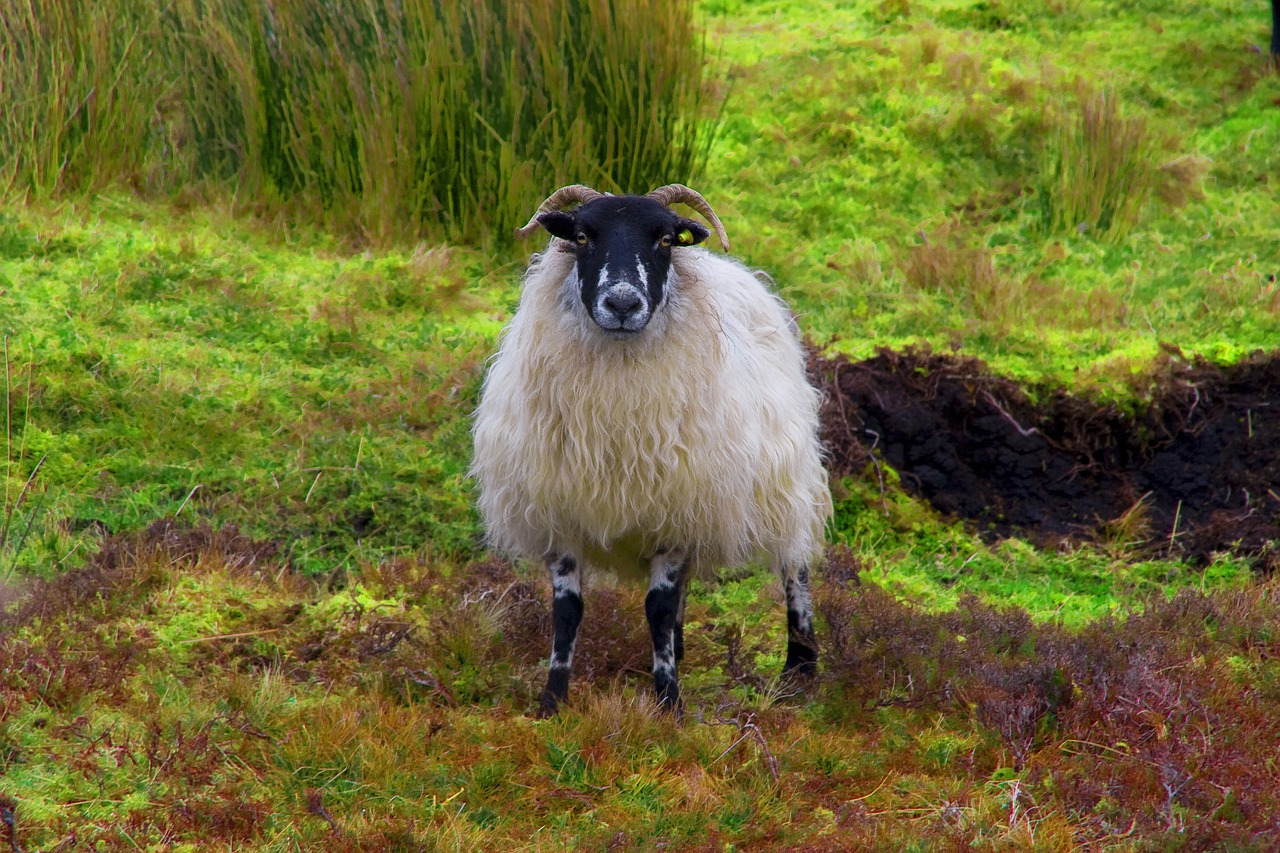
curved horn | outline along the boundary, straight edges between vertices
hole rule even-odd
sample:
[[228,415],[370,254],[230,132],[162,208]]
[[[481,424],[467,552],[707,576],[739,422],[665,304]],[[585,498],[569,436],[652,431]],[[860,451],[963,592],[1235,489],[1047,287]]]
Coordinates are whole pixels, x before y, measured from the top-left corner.
[[526,225],[516,230],[515,234],[517,238],[527,237],[539,227],[537,217],[543,213],[553,210],[559,210],[571,203],[585,203],[607,195],[590,187],[580,184],[566,186],[557,190],[542,203]]
[[712,208],[702,195],[687,186],[680,184],[669,184],[658,188],[648,193],[648,197],[668,206],[681,201],[705,217],[712,226],[723,249],[727,252],[729,248],[729,242],[724,227]]

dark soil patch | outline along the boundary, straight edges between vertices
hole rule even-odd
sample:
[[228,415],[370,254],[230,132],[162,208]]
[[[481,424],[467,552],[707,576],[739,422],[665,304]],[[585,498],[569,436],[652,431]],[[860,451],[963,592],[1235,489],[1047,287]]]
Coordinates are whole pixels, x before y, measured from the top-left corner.
[[1038,404],[1013,381],[996,375],[975,359],[911,349],[900,353],[884,351],[862,363],[812,356],[811,377],[825,392],[823,431],[834,473],[858,474],[873,460],[893,466],[908,491],[927,500],[942,513],[973,521],[986,536],[1020,535],[1046,545],[1068,539],[1126,541],[1202,563],[1227,550],[1257,557],[1260,570],[1280,569],[1280,353],[1260,354],[1226,368],[1168,353],[1156,370],[1149,395],[1131,415],[1112,405],[1057,389],[1037,394]]

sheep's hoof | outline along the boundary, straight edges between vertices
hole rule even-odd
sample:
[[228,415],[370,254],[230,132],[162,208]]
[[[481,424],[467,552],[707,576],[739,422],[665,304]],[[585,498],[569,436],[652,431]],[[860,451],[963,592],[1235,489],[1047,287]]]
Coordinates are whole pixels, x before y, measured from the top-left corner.
[[566,671],[552,669],[548,681],[540,696],[538,718],[544,719],[555,715],[562,704],[568,700],[568,675]]
[[551,690],[544,690],[540,697],[538,710],[536,715],[538,719],[546,719],[555,716],[557,713],[562,699],[557,697]]
[[668,682],[661,686],[655,686],[655,692],[658,710],[663,713],[669,714],[677,721],[681,721],[683,717],[683,705],[677,682]]
[[799,642],[792,640],[788,641],[787,656],[782,672],[784,677],[795,677],[810,678],[816,675],[817,667],[817,650],[815,645]]

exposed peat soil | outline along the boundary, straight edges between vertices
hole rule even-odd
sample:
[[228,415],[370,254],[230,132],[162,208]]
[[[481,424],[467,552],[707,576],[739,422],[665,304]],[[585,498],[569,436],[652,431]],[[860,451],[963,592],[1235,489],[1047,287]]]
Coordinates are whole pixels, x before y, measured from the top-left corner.
[[1260,571],[1280,569],[1280,352],[1260,353],[1228,368],[1167,353],[1154,372],[1149,393],[1129,414],[1117,406],[1058,390],[1038,390],[1036,402],[1012,380],[996,375],[977,359],[912,349],[902,352],[886,351],[860,362],[811,356],[810,375],[824,392],[823,433],[835,474],[857,474],[873,463],[893,466],[907,491],[924,498],[942,513],[972,521],[986,537],[1022,536],[1040,544],[1124,539],[1155,554],[1181,555],[1201,564],[1227,549],[1256,557]]

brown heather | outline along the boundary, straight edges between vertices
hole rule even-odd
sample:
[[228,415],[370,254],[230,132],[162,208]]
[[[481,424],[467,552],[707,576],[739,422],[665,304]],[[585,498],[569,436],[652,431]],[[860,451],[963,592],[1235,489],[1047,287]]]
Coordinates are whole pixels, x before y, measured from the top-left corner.
[[[824,650],[820,678],[804,691],[775,681],[759,619],[779,603],[768,593],[722,614],[701,595],[690,601],[690,654],[706,677],[691,687],[687,720],[678,726],[647,703],[640,591],[593,589],[581,695],[557,719],[535,724],[527,715],[544,642],[546,585],[499,561],[452,567],[405,559],[353,570],[353,595],[290,573],[268,547],[235,532],[160,524],[135,536],[110,539],[90,567],[30,585],[4,617],[0,687],[0,779],[17,778],[53,755],[68,790],[66,806],[35,809],[17,789],[0,795],[0,816],[14,849],[130,849],[128,843],[258,851],[285,840],[308,850],[533,849],[539,828],[563,821],[573,841],[591,848],[719,850],[727,843],[761,850],[1021,849],[1268,850],[1280,799],[1274,780],[1280,612],[1274,579],[1243,589],[1149,597],[1139,612],[1068,629],[966,596],[952,612],[924,612],[864,578],[861,557],[834,548],[815,588]],[[217,631],[178,639],[162,636],[196,608],[217,614]]]
[[[1136,849],[1265,849],[1280,796],[1274,781],[1274,752],[1280,741],[1280,723],[1269,710],[1276,697],[1277,612],[1274,583],[1209,595],[1186,588],[1171,598],[1151,597],[1139,614],[1101,620],[1074,632],[1032,622],[1025,612],[989,606],[970,596],[951,613],[924,614],[880,589],[853,581],[824,583],[816,599],[829,628],[826,657],[830,695],[850,702],[846,710],[862,721],[876,708],[901,707],[936,713],[967,713],[1002,744],[995,767],[973,767],[986,774],[1005,764],[1020,774],[1024,808],[1070,815],[1078,843],[1105,845],[1120,832],[1145,840]],[[967,839],[977,841],[977,827],[972,827]]]

